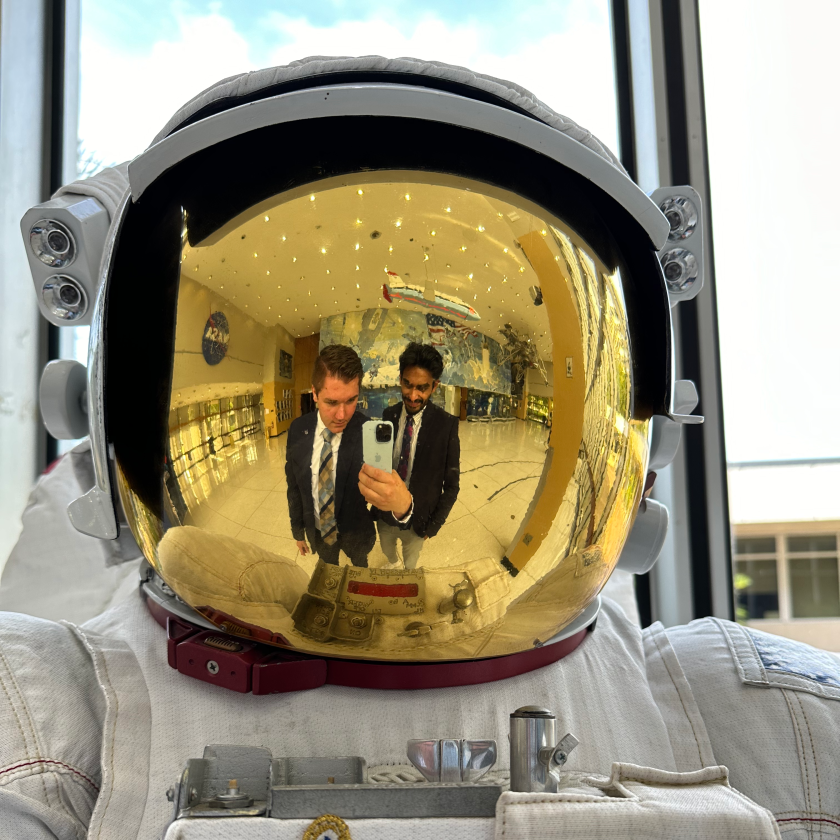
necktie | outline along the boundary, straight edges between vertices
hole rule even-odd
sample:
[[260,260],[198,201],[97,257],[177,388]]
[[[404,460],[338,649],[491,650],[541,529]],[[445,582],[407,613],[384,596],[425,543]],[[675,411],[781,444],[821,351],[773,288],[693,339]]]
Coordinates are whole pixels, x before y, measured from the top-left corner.
[[318,478],[319,528],[322,538],[327,545],[333,545],[337,540],[337,525],[335,515],[335,490],[332,472],[332,462],[333,456],[331,441],[335,434],[328,429],[324,429],[322,433],[324,440],[320,456],[320,465]]
[[397,471],[402,480],[406,481],[408,471],[412,440],[414,431],[414,418],[410,414],[407,418],[403,435],[401,452],[398,464]]

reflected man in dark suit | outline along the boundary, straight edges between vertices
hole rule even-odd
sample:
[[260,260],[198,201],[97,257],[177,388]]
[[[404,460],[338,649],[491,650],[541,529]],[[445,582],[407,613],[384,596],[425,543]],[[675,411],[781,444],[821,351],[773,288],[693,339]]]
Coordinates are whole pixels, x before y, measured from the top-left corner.
[[[401,541],[405,569],[415,569],[425,540],[435,536],[444,524],[457,498],[460,481],[460,446],[458,432],[458,419],[432,403],[429,399],[439,386],[444,364],[441,355],[433,346],[410,342],[399,358],[402,403],[385,409],[382,419],[393,422],[395,433],[392,474],[366,465],[360,476],[361,492],[374,507],[381,547],[392,566],[398,563],[396,544]],[[406,485],[410,494],[410,507],[403,499]]]
[[332,345],[322,349],[315,363],[312,378],[312,388],[317,410],[295,419],[289,428],[285,464],[288,503],[292,532],[301,555],[306,555],[310,548],[325,562],[338,565],[340,549],[344,551],[354,565],[366,567],[368,555],[376,540],[374,523],[358,487],[358,475],[363,462],[362,425],[368,418],[356,409],[363,372],[361,361],[353,349],[342,345]]

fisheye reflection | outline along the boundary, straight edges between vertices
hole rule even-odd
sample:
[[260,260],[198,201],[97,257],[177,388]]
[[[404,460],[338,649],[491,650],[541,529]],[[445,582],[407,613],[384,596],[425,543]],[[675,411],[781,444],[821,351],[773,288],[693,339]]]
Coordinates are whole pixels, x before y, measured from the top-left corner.
[[439,650],[439,657],[493,655],[521,646],[521,635],[545,633],[530,625],[531,604],[555,602],[558,626],[570,620],[582,587],[596,593],[612,570],[601,558],[624,539],[629,513],[638,502],[646,426],[630,419],[629,344],[618,269],[605,266],[570,228],[512,195],[467,182],[416,183],[417,173],[378,173],[373,183],[332,182],[318,191],[280,195],[230,221],[207,241],[183,246],[170,400],[169,451],[164,471],[165,533],[152,539],[167,580],[184,600],[232,631],[311,650],[323,645],[371,646],[405,658],[419,645]]

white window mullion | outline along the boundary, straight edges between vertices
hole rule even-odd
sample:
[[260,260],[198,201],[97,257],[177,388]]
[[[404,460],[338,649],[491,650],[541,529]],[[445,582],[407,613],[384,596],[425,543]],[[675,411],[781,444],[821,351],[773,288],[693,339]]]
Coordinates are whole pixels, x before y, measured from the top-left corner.
[[779,621],[790,621],[793,615],[792,602],[792,594],[790,584],[785,534],[776,534],[776,541],[778,594],[779,598]]

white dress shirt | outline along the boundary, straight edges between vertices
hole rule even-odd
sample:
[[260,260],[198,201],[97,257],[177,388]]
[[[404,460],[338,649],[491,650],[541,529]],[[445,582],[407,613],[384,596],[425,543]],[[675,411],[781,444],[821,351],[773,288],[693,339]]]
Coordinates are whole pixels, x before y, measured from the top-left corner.
[[[311,481],[312,493],[316,524],[319,520],[320,508],[318,483],[321,459],[321,454],[324,442],[323,432],[326,427],[321,418],[319,411],[315,434],[311,463]],[[334,488],[336,476],[338,453],[343,432],[334,434],[331,443],[332,451],[331,470]]]

